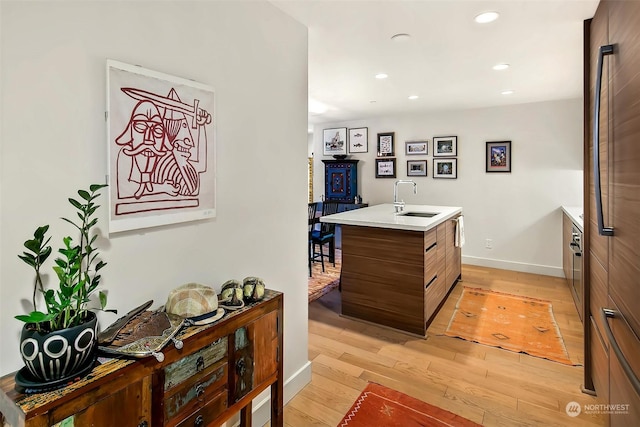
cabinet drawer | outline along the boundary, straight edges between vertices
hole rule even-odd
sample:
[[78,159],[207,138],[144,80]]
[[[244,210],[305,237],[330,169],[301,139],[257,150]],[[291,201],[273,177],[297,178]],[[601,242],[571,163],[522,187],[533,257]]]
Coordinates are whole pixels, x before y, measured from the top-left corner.
[[424,233],[424,247],[426,251],[428,249],[436,243],[437,239],[437,233],[436,228],[434,228]]
[[222,359],[227,355],[227,337],[225,336],[217,340],[208,346],[169,365],[164,369],[165,373],[165,377],[164,390],[166,391],[180,384],[186,380]]
[[446,294],[446,288],[445,284],[444,277],[440,276],[436,276],[431,283],[427,283],[427,287],[425,290],[425,299],[424,303],[425,307],[425,322],[427,322],[435,312],[439,305],[442,300]]
[[227,389],[225,388],[211,399],[204,407],[196,411],[176,425],[176,427],[202,427],[211,425],[211,423],[225,411],[227,407]]
[[[176,417],[180,419],[184,418],[184,413],[188,414],[199,408],[206,402],[212,399],[222,386],[226,384],[228,364],[224,361],[222,361],[208,368],[199,375],[185,383],[181,387],[177,387],[174,393],[164,399],[165,419],[171,420]],[[167,425],[172,425],[171,421]]]
[[428,247],[424,259],[424,278],[425,284],[429,283],[438,273],[437,254],[438,246],[436,242],[434,242],[431,247]]

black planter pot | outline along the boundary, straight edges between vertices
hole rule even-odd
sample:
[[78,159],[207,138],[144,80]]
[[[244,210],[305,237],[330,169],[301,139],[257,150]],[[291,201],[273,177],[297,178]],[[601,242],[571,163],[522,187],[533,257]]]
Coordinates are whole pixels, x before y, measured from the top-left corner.
[[75,377],[77,373],[83,371],[88,373],[87,368],[95,362],[97,347],[97,318],[94,312],[88,312],[87,316],[88,320],[84,323],[74,327],[47,333],[38,332],[32,324],[25,324],[22,330],[20,348],[21,355],[26,367],[34,380],[45,382],[53,382]]

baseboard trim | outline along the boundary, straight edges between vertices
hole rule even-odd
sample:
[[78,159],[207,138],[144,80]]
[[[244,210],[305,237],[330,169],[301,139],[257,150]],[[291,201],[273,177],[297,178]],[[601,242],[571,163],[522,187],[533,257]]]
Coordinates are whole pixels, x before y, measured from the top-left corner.
[[538,274],[564,278],[564,272],[562,267],[558,267],[532,264],[510,261],[492,259],[470,256],[462,256],[462,263],[471,265],[508,270],[522,272]]
[[[307,385],[311,381],[312,369],[310,360],[305,365],[285,381],[284,388],[284,394],[283,399],[285,404]],[[270,395],[267,390],[267,396],[260,400],[260,396],[253,401],[253,416],[252,425],[255,427],[261,427],[270,421],[271,415]]]

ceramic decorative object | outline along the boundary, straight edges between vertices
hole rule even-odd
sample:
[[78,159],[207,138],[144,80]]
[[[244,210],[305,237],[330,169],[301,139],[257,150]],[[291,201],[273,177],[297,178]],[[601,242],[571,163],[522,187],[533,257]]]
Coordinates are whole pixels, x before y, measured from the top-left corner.
[[246,277],[243,281],[243,297],[244,301],[248,303],[260,301],[264,298],[265,288],[264,282],[261,278],[257,277]]
[[94,312],[87,312],[88,321],[77,326],[47,333],[36,330],[33,324],[25,324],[22,330],[20,352],[26,367],[33,378],[43,382],[51,382],[73,377],[79,371],[93,365],[96,356],[97,328],[97,318]]
[[221,292],[219,298],[221,304],[226,308],[231,310],[244,307],[243,292],[243,286],[241,282],[234,279],[232,279],[225,282],[222,286]]

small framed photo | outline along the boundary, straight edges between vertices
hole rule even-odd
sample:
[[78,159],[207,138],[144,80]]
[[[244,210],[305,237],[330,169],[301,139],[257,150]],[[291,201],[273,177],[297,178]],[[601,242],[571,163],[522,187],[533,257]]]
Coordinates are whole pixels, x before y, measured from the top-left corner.
[[383,157],[387,156],[392,157],[394,156],[394,132],[389,132],[385,133],[377,133],[377,157]]
[[502,172],[511,173],[511,141],[493,141],[491,142],[486,142],[486,172]]
[[347,137],[347,127],[341,128],[323,129],[323,155],[347,155],[347,145],[346,141]]
[[427,176],[427,160],[407,160],[407,176]]
[[405,155],[428,155],[428,150],[429,140],[424,141],[409,141],[405,142]]
[[449,158],[437,159],[433,158],[433,178],[438,178],[457,179],[457,159],[453,158]]
[[367,126],[362,128],[355,128],[349,129],[349,153],[368,153],[368,130]]
[[457,136],[449,136],[445,137],[433,137],[433,157],[448,157],[457,156]]
[[388,159],[376,159],[376,178],[396,178],[396,158],[390,158]]

